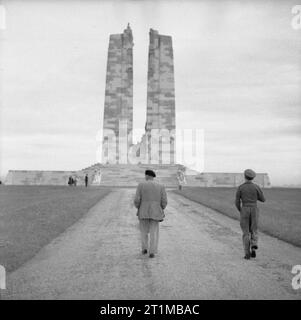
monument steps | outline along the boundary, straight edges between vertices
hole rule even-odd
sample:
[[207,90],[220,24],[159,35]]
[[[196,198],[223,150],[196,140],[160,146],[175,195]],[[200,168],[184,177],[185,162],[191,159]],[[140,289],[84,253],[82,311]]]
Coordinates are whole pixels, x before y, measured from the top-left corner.
[[[93,166],[93,170],[98,172],[93,172],[94,180],[92,183],[93,185],[114,186],[138,186],[136,185],[144,180],[144,173],[146,169],[152,169],[156,172],[157,178],[154,180],[168,187],[178,187],[177,173],[179,169],[179,165],[146,165],[142,164],[134,165],[111,164],[105,165],[100,164],[97,166]],[[99,174],[99,181],[95,181],[95,177]],[[89,171],[90,168],[88,168],[84,171]]]

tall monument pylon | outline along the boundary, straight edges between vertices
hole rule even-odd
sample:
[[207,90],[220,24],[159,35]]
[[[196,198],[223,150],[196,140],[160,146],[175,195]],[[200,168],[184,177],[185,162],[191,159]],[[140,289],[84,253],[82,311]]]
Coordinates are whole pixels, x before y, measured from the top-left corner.
[[129,24],[122,34],[114,34],[110,35],[108,54],[106,79],[105,98],[104,108],[103,129],[102,163],[119,163],[127,161],[127,151],[132,142],[133,116],[133,35]]
[[[157,30],[150,29],[149,36],[148,76],[147,91],[147,99],[146,134],[148,142],[148,161],[153,162],[170,164],[174,164],[176,155],[175,150],[175,131],[176,127],[175,112],[175,95],[174,72],[174,65],[172,41],[172,36],[160,35]],[[155,132],[159,132],[159,141],[157,150],[153,150],[150,138],[154,139]]]

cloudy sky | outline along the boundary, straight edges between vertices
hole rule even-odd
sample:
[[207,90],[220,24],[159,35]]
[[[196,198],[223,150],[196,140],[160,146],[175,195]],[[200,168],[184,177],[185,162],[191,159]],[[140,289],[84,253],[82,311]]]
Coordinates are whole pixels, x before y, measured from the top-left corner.
[[290,184],[301,184],[301,29],[296,30],[291,27],[293,1],[141,1],[137,0],[125,1],[26,1],[4,0],[0,3],[6,8],[6,28],[1,32],[0,177],[4,177],[9,169],[20,169],[77,170],[97,162],[98,132],[102,124],[105,84],[106,63],[109,35],[113,33],[121,33],[129,21],[133,30],[134,44],[134,128],[144,128],[146,108],[146,83],[149,28],[154,28],[161,34],[171,35],[173,39],[175,72],[177,126],[182,129],[189,128],[203,129],[205,136],[205,171],[239,172],[249,167],[259,172],[268,172],[273,185]]

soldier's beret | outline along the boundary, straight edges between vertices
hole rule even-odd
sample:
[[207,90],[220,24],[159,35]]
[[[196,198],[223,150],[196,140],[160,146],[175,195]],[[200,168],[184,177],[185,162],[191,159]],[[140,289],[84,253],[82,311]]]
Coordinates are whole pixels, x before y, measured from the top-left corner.
[[154,171],[152,170],[146,170],[145,173],[145,175],[152,176],[152,177],[156,177],[156,175]]
[[244,172],[245,177],[248,178],[252,179],[255,178],[256,174],[252,169],[246,169]]

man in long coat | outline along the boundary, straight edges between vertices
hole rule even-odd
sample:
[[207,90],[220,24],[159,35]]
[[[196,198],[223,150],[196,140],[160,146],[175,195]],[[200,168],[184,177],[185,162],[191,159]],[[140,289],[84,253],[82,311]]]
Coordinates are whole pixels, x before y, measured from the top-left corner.
[[137,188],[135,197],[134,202],[135,207],[138,209],[137,215],[139,220],[139,224],[141,235],[142,254],[147,254],[149,250],[149,257],[153,258],[155,254],[158,250],[159,230],[159,222],[163,221],[164,217],[164,210],[167,205],[167,197],[166,192],[164,186],[155,182],[154,179],[157,175],[151,170],[145,170],[145,182],[140,183]]

